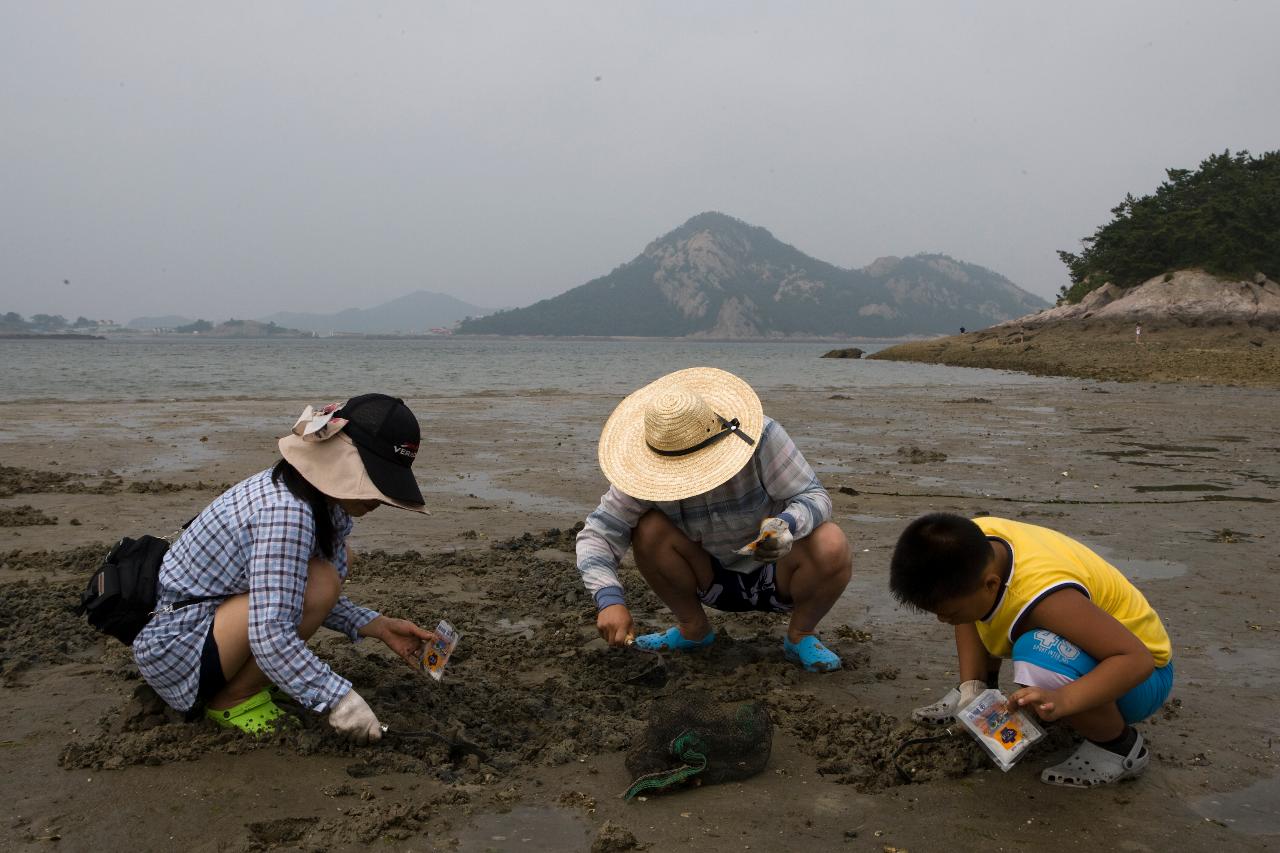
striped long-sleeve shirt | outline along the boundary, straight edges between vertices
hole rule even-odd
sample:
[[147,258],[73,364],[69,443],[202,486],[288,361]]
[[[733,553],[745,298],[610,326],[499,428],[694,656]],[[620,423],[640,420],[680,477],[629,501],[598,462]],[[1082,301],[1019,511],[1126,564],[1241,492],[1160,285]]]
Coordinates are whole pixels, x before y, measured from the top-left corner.
[[831,500],[810,466],[781,425],[766,416],[758,449],[741,471],[725,483],[704,494],[677,501],[652,502],[636,499],[611,486],[576,538],[577,567],[598,608],[626,602],[617,569],[630,544],[633,530],[642,515],[654,507],[664,513],[684,534],[701,546],[727,569],[747,573],[760,565],[751,557],[733,553],[756,538],[761,521],[769,517],[784,518],[796,539],[806,536],[831,516]]
[[[307,708],[320,712],[332,708],[352,686],[318,658],[298,635],[310,558],[321,555],[315,546],[315,522],[310,506],[290,492],[283,482],[273,484],[270,469],[242,481],[218,497],[194,521],[167,552],[159,574],[157,612],[134,641],[133,654],[143,677],[170,706],[185,711],[194,705],[198,688],[201,653],[218,604],[223,598],[249,592],[249,642],[255,661],[270,680]],[[323,624],[358,641],[358,631],[379,614],[358,606],[343,595]],[[344,581],[348,570],[346,542],[354,520],[339,506],[332,506],[336,543],[331,561]],[[212,596],[216,598],[173,610],[172,606],[184,600]]]

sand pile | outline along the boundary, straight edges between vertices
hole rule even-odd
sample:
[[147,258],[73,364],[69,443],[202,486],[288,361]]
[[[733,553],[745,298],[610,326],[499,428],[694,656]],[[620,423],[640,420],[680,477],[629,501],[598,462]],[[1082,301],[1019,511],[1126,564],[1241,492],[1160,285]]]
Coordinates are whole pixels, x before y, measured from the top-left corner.
[[[191,760],[210,752],[235,753],[264,749],[347,758],[347,775],[359,780],[393,772],[412,773],[461,787],[518,779],[529,768],[555,766],[603,753],[625,751],[642,731],[653,698],[695,688],[720,701],[764,700],[778,728],[820,761],[820,773],[870,791],[904,782],[892,765],[892,751],[916,729],[892,716],[856,707],[834,706],[806,690],[804,674],[777,655],[776,623],[764,615],[741,617],[706,654],[667,657],[668,681],[661,689],[626,682],[653,666],[651,658],[628,650],[607,648],[595,635],[594,610],[570,561],[573,531],[553,530],[497,543],[488,548],[438,554],[369,552],[358,557],[352,598],[388,613],[408,615],[425,625],[445,617],[464,635],[443,682],[436,683],[410,670],[375,643],[352,644],[332,634],[315,642],[316,651],[353,683],[391,730],[382,744],[360,748],[333,735],[324,718],[298,710],[297,722],[258,742],[220,729],[208,722],[187,723],[139,682],[128,701],[102,715],[96,730],[73,738],[62,750],[60,762],[66,768],[108,769]],[[25,646],[22,667],[104,649],[113,674],[128,681],[138,677],[124,647],[105,642],[67,611],[77,584],[37,582],[0,587],[8,620],[0,625],[0,641],[5,648]],[[919,751],[917,780],[963,775],[981,762],[976,746],[958,738]],[[633,573],[627,579],[633,610],[645,628],[659,626],[645,615],[662,613],[657,602]],[[866,636],[849,628],[835,633],[851,676],[867,658],[856,647]],[[83,549],[68,553],[44,552],[30,556],[36,565],[63,565],[84,559]],[[429,730],[479,749],[454,748],[434,738],[398,737],[396,733]],[[50,646],[31,642],[37,636],[62,636]]]

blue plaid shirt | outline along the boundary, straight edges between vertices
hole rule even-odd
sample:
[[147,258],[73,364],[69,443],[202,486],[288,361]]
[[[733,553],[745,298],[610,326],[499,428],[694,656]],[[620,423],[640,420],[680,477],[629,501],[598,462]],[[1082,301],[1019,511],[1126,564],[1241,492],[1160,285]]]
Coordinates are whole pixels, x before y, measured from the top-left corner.
[[[321,713],[333,707],[352,686],[315,655],[297,633],[302,614],[309,559],[316,557],[314,516],[309,505],[292,494],[282,482],[273,484],[270,469],[244,480],[221,495],[200,514],[167,552],[159,573],[157,612],[134,641],[133,654],[143,677],[170,706],[185,711],[195,704],[199,683],[201,652],[220,600],[202,602],[171,611],[172,605],[187,599],[212,596],[220,598],[249,593],[249,640],[254,659],[267,677],[304,706]],[[379,614],[357,606],[343,595],[323,624],[358,641],[360,629]],[[348,571],[346,541],[354,522],[340,506],[332,506],[336,543],[331,561],[344,581]]]
[[756,538],[760,523],[767,517],[784,518],[796,540],[805,537],[831,516],[832,502],[810,466],[781,425],[766,416],[758,448],[746,465],[732,479],[704,494],[677,501],[652,502],[636,499],[611,486],[576,538],[577,567],[598,608],[626,603],[617,569],[631,543],[632,531],[643,514],[654,507],[664,513],[681,532],[700,545],[729,571],[749,572],[761,566],[753,557],[733,553]]

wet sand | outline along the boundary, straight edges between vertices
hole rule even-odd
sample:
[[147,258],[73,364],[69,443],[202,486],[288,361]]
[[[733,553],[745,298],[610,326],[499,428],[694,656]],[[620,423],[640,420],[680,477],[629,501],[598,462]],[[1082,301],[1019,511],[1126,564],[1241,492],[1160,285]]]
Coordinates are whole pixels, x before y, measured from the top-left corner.
[[[771,615],[714,616],[724,639],[705,655],[667,657],[670,680],[662,687],[627,684],[649,661],[596,640],[593,609],[572,568],[572,531],[605,488],[594,462],[594,438],[615,397],[589,394],[476,395],[409,400],[427,424],[417,471],[434,515],[423,519],[384,508],[356,524],[352,598],[428,626],[447,617],[465,636],[442,684],[420,677],[376,643],[353,645],[323,630],[314,647],[353,682],[392,731],[436,729],[479,747],[482,756],[432,740],[390,737],[378,747],[354,747],[334,738],[319,717],[260,742],[178,719],[150,697],[122,645],[100,639],[65,610],[103,550],[120,533],[172,531],[229,484],[272,463],[272,433],[305,403],[238,401],[233,415],[187,403],[133,404],[104,418],[101,405],[38,403],[9,416],[0,452],[0,706],[0,835],[6,849],[193,849],[581,850],[626,849],[630,839],[654,849],[1084,849],[1169,850],[1266,849],[1280,840],[1277,722],[1280,567],[1280,395],[1277,391],[1064,380],[988,388],[981,372],[956,371],[954,384],[900,390],[836,387],[768,393],[765,410],[785,424],[833,494],[837,519],[855,545],[855,580],[822,627],[846,668],[822,677],[803,673],[781,660],[781,620]],[[887,558],[907,520],[927,510],[996,514],[1053,526],[1090,543],[1135,578],[1171,630],[1178,673],[1173,702],[1143,728],[1155,760],[1139,781],[1087,792],[1049,788],[1037,774],[1072,747],[1062,732],[1006,775],[963,738],[911,747],[896,770],[890,757],[903,738],[926,733],[906,723],[911,707],[934,700],[956,680],[949,628],[894,606],[886,591]],[[654,697],[690,689],[767,703],[775,724],[771,764],[753,779],[624,803],[626,755]],[[668,616],[628,566],[630,603],[644,627],[665,627]]]

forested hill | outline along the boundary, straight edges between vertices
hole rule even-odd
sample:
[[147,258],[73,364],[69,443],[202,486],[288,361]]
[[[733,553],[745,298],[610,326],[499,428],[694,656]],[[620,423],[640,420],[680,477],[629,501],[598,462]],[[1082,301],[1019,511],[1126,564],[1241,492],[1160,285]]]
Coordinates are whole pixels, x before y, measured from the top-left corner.
[[1038,310],[1048,304],[990,270],[941,255],[883,258],[861,270],[841,268],[809,256],[777,239],[768,230],[710,211],[697,216],[647,246],[639,256],[601,277],[538,304],[461,322],[457,333],[562,336],[692,336],[713,338],[895,336],[953,331],[957,326],[984,327]]
[[1227,280],[1251,279],[1259,275],[1280,281],[1280,150],[1254,157],[1244,150],[1233,155],[1229,150],[1203,160],[1197,170],[1166,169],[1167,178],[1153,194],[1136,198],[1131,194],[1112,210],[1113,219],[1082,240],[1080,253],[1058,252],[1070,272],[1072,284],[1059,295],[1066,303],[1078,303],[1085,295],[1109,282],[1122,290],[1134,287],[1152,278],[1180,270],[1201,269]]

